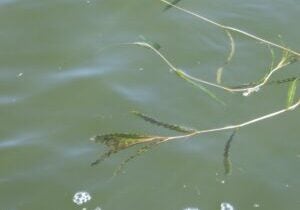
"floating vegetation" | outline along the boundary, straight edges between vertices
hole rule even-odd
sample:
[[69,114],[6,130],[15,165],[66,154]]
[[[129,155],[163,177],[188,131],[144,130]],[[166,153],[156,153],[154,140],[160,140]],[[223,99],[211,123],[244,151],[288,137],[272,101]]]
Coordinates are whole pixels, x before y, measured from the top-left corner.
[[175,73],[181,78],[194,86],[200,89],[209,96],[213,99],[220,103],[220,104],[225,105],[226,105],[224,101],[220,99],[212,92],[202,85],[194,81],[192,77],[191,77],[183,71],[179,69],[176,69]]
[[223,157],[224,173],[226,175],[232,174],[231,173],[232,164],[229,156],[229,151],[231,146],[231,142],[232,142],[237,130],[235,128],[227,141],[225,145]]
[[[293,82],[297,77],[294,76],[292,77],[282,79],[272,80],[267,82],[265,85],[272,85],[276,84],[278,85],[286,83]],[[258,85],[258,82],[251,82],[249,83],[237,86],[233,86],[232,88],[245,88],[249,87],[247,88],[252,87]]]
[[[91,164],[95,165],[106,159],[115,153],[133,147],[138,147],[134,154],[125,159],[116,170],[115,174],[121,172],[125,165],[132,160],[149,150],[155,146],[165,142],[193,137],[202,134],[230,130],[234,130],[225,144],[223,156],[224,172],[226,176],[231,173],[230,148],[237,129],[257,123],[263,120],[269,119],[295,109],[300,105],[300,99],[295,100],[298,76],[283,79],[271,80],[272,76],[278,71],[300,60],[300,53],[283,45],[272,42],[253,34],[231,26],[221,24],[201,15],[176,5],[181,0],[174,0],[172,3],[165,0],[159,0],[167,5],[164,10],[173,8],[199,19],[209,24],[216,26],[227,34],[229,42],[229,52],[223,65],[217,69],[217,73],[216,82],[212,82],[204,80],[198,77],[193,76],[186,71],[178,68],[160,51],[160,44],[147,41],[144,37],[142,42],[136,42],[119,44],[113,46],[137,46],[145,48],[155,53],[171,70],[174,74],[184,81],[198,88],[204,93],[219,103],[225,105],[225,102],[215,95],[208,87],[216,88],[231,93],[239,93],[245,96],[249,96],[255,92],[260,92],[264,86],[272,84],[281,84],[290,82],[287,95],[286,108],[273,112],[236,124],[231,124],[217,128],[205,129],[193,129],[174,124],[166,123],[158,119],[149,116],[141,112],[133,111],[132,113],[145,121],[157,126],[181,133],[178,135],[172,135],[166,136],[130,133],[116,133],[96,135],[91,139],[93,142],[103,144],[109,149]],[[246,84],[230,86],[223,85],[222,77],[224,73],[225,66],[229,64],[235,55],[235,41],[233,37],[237,35],[242,36],[263,44],[269,48],[272,60],[269,68],[266,74],[259,79]],[[222,203],[220,208],[225,210],[234,209],[232,205],[228,203]],[[274,49],[280,50],[281,56],[277,60],[275,54]]]
[[181,126],[167,123],[163,122],[160,121],[152,117],[146,115],[146,114],[136,111],[132,111],[133,114],[139,117],[147,122],[148,122],[152,124],[166,128],[172,130],[179,132],[186,133],[191,133],[195,132],[195,130],[190,128],[188,128]]
[[105,145],[110,149],[102,155],[101,154],[100,158],[93,162],[91,165],[95,165],[103,161],[111,155],[120,151],[136,145],[139,144],[143,144],[151,142],[161,141],[164,140],[164,137],[154,136],[149,136],[136,134],[120,133],[114,133],[112,134],[98,135],[90,139],[96,143],[101,143]]
[[[150,149],[154,146],[166,141],[173,137],[166,136],[144,135],[129,133],[112,133],[110,134],[97,135],[91,138],[91,141],[103,144],[109,148],[108,151],[101,155],[98,159],[91,163],[92,167],[93,166],[103,161],[109,157],[113,154],[125,149],[135,146],[139,144],[143,144],[143,146],[137,150],[134,154],[130,156],[122,162],[116,170],[114,174],[117,174],[122,171],[123,167],[130,161],[136,157],[144,153]],[[146,121],[154,125],[159,126],[178,132],[183,133],[187,135],[193,135],[196,131],[196,130],[189,128],[160,121],[143,113],[135,111],[132,111],[133,114]]]
[[219,84],[221,84],[222,80],[223,70],[225,66],[229,64],[233,57],[235,53],[235,44],[232,34],[227,30],[225,30],[226,33],[229,39],[230,43],[230,51],[227,58],[225,62],[222,66],[217,69],[217,73],[216,82]]
[[161,45],[159,43],[147,40],[143,35],[138,36],[144,41],[142,42],[146,42],[154,48],[154,49],[159,50],[161,49]]
[[169,9],[173,7],[171,6],[174,5],[181,1],[182,0],[174,0],[174,2],[173,0],[171,4],[173,4],[171,5],[167,5],[163,10],[163,11],[167,11]]
[[295,79],[294,79],[292,83],[290,85],[288,90],[287,103],[287,107],[291,106],[294,102],[295,95],[297,86],[297,82],[298,78],[297,78]]
[[117,168],[114,173],[114,175],[116,175],[120,173],[123,169],[126,164],[130,161],[146,152],[152,148],[154,146],[160,143],[160,141],[155,141],[157,142],[152,142],[138,149],[134,154],[130,156],[122,162],[121,163]]

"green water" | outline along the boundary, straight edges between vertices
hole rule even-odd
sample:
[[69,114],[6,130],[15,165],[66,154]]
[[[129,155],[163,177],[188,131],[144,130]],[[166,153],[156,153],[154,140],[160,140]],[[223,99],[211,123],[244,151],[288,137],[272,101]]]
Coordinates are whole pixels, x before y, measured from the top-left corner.
[[[218,210],[223,202],[230,203],[235,209],[300,210],[300,176],[299,109],[239,130],[232,143],[230,153],[232,164],[232,175],[224,176],[223,159],[224,144],[230,135],[230,131],[209,134],[163,144],[130,162],[120,175],[113,177],[113,172],[124,159],[134,153],[134,148],[116,154],[104,162],[94,167],[89,164],[107,149],[102,145],[93,144],[89,139],[96,134],[115,132],[133,132],[174,136],[174,132],[152,126],[131,115],[130,110],[138,110],[164,121],[200,129],[207,129],[245,121],[284,108],[286,103],[287,84],[270,86],[249,97],[244,97],[240,94],[231,94],[211,88],[213,92],[226,102],[226,106],[222,106],[202,92],[175,76],[163,62],[149,50],[133,46],[104,48],[113,44],[147,40],[161,44],[161,51],[178,67],[194,75],[210,81],[215,81],[217,68],[224,64],[229,48],[228,38],[223,31],[175,9],[163,10],[165,5],[158,1],[122,0],[0,0],[0,167],[0,210],[21,210],[94,209],[99,206],[102,210],[162,209],[167,210],[181,210],[191,208],[206,210]],[[300,50],[300,33],[299,22],[300,6],[297,0],[208,1],[182,0],[178,4],[227,25],[231,25],[256,34],[274,42],[283,43],[295,50]],[[271,56],[268,47],[235,34],[237,50],[232,62],[224,69],[223,83],[231,86],[258,79],[267,72],[271,62]],[[88,191],[93,198],[83,206],[77,206],[71,199],[77,191]],[[299,64],[295,63],[273,77],[278,78],[299,75]]]

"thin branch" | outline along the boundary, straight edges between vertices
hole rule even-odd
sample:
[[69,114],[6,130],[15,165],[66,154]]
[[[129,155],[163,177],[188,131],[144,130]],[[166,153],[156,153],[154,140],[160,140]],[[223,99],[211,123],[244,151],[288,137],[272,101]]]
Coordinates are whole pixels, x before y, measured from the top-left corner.
[[225,126],[223,127],[210,129],[204,130],[198,130],[192,133],[185,135],[172,136],[165,139],[161,142],[164,142],[172,140],[185,138],[190,137],[201,134],[227,130],[235,129],[247,126],[266,119],[271,118],[284,113],[288,111],[294,110],[296,108],[300,105],[300,100],[298,100],[298,102],[288,107],[288,108],[277,111],[251,120],[238,124]]
[[211,82],[192,76],[185,72],[175,67],[164,55],[149,44],[144,42],[135,42],[131,43],[126,43],[126,45],[136,45],[145,47],[152,50],[153,51],[175,72],[182,75],[191,80],[204,84],[218,88],[230,92],[244,92],[244,95],[247,96],[251,93],[258,91],[259,89],[267,83],[273,73],[274,73],[280,69],[292,63],[292,61],[287,61],[283,58],[274,69],[273,69],[264,77],[263,81],[251,87],[238,88],[234,88],[228,87]]
[[290,49],[283,46],[267,40],[257,36],[245,31],[229,26],[224,25],[207,18],[203,16],[188,10],[181,7],[173,4],[165,0],[159,0],[173,7],[186,13],[196,17],[203,20],[204,21],[212,24],[220,28],[224,28],[223,29],[232,31],[243,35],[248,37],[266,44],[268,44],[277,48],[288,51],[289,52],[300,57],[300,53]]

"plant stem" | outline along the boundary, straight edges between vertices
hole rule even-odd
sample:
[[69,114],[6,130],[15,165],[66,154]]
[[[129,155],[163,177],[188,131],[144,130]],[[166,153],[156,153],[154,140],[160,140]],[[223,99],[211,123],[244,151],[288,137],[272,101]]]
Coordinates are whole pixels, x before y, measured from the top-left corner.
[[204,21],[212,24],[220,28],[238,33],[248,37],[266,44],[268,44],[277,48],[288,51],[289,52],[300,57],[300,53],[290,49],[283,46],[267,40],[257,36],[245,31],[229,26],[224,25],[209,19],[203,16],[188,10],[181,7],[173,4],[165,0],[159,0],[173,7],[186,13],[196,17],[203,20]]
[[285,109],[280,110],[266,115],[261,116],[251,120],[238,124],[225,126],[223,127],[210,129],[202,130],[198,130],[192,133],[185,135],[172,136],[167,138],[161,142],[164,142],[172,140],[185,138],[190,137],[201,134],[227,130],[235,129],[247,126],[266,119],[271,118],[284,113],[288,111],[294,110],[296,108],[300,105],[300,100],[299,98],[298,102],[290,106]]

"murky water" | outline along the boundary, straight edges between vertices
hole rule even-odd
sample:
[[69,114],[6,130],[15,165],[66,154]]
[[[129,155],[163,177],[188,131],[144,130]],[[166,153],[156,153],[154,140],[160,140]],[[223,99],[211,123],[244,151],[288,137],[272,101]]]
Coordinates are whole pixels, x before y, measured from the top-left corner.
[[[300,209],[300,171],[299,114],[298,110],[238,130],[231,145],[230,156],[232,163],[232,175],[224,176],[223,160],[224,146],[230,135],[230,131],[209,134],[162,144],[127,164],[122,174],[113,177],[113,172],[123,160],[134,153],[134,149],[125,150],[112,156],[102,163],[94,167],[89,166],[107,148],[89,141],[90,137],[99,134],[114,132],[130,132],[147,134],[174,135],[174,132],[155,127],[134,117],[129,111],[138,110],[164,121],[200,129],[212,128],[245,121],[285,107],[288,84],[268,86],[258,93],[246,98],[239,94],[231,94],[212,88],[210,89],[227,103],[223,107],[199,90],[175,76],[159,58],[149,50],[137,46],[108,47],[122,42],[145,41],[160,43],[161,51],[177,66],[194,75],[210,81],[215,81],[217,68],[224,64],[229,50],[228,38],[222,30],[174,9],[163,12],[165,5],[159,1],[121,0],[0,0],[0,112],[1,116],[0,139],[0,210],[95,209],[109,210],[154,209],[177,210],[187,209],[216,210],[230,206],[235,209],[294,210]],[[300,3],[296,0],[210,1],[182,0],[178,4],[227,25],[232,25],[278,43],[283,43],[296,51],[300,49],[299,33]],[[234,85],[259,79],[267,72],[272,59],[268,47],[235,34],[236,53],[231,63],[224,68],[223,84]],[[276,79],[299,75],[299,64],[295,63],[274,75]],[[91,197],[80,207],[72,201],[76,192],[87,192]]]

